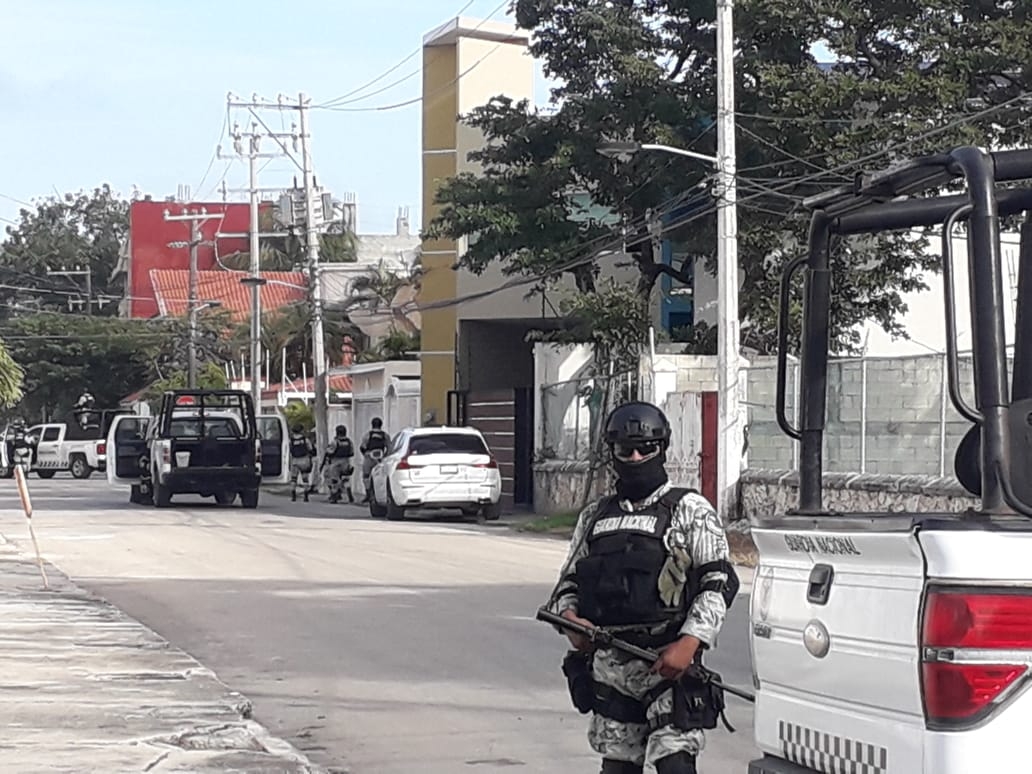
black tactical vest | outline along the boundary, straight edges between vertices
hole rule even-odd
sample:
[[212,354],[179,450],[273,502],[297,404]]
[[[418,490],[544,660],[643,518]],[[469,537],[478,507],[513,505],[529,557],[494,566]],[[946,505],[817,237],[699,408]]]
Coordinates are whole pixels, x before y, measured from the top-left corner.
[[676,505],[692,489],[672,488],[654,503],[627,513],[620,508],[618,497],[612,497],[602,503],[590,526],[586,540],[588,554],[577,562],[575,571],[579,615],[602,627],[633,626],[638,625],[650,628],[660,624],[669,624],[675,628],[682,625],[691,602],[687,585],[682,596],[680,605],[673,608],[664,605],[659,595],[659,576],[669,556],[662,539],[670,525]]
[[377,450],[385,450],[388,446],[388,438],[386,433],[381,430],[371,430],[366,443],[366,451],[369,452]]
[[336,459],[346,459],[354,456],[353,446],[351,440],[346,437],[344,438],[336,438],[335,440],[336,446],[331,454],[331,458]]
[[311,456],[311,448],[307,439],[303,437],[298,438],[291,438],[290,449],[290,453],[293,458],[301,458]]

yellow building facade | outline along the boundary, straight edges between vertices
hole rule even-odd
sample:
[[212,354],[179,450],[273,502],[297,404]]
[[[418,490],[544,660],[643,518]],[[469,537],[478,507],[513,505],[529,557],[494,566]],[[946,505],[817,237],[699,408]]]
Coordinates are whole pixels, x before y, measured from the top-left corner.
[[[492,97],[503,95],[516,100],[533,99],[534,71],[533,60],[528,51],[529,36],[511,24],[458,17],[430,32],[423,39],[422,128],[422,222],[425,229],[440,209],[434,204],[435,194],[444,180],[462,172],[477,172],[477,166],[466,160],[469,152],[482,146],[482,133],[460,122],[459,117],[490,101]],[[434,423],[443,423],[447,416],[448,392],[456,388],[458,333],[462,319],[499,319],[527,317],[527,304],[521,292],[503,292],[475,302],[423,311],[421,337],[421,399],[423,416],[432,415]],[[454,241],[424,239],[422,245],[423,276],[419,304],[450,300],[480,290],[498,287],[504,280],[496,266],[479,276],[453,268],[465,245]]]

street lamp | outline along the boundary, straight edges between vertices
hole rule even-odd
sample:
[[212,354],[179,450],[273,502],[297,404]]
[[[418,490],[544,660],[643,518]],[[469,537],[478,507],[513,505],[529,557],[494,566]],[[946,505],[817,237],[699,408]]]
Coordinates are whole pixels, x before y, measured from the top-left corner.
[[240,280],[241,284],[250,287],[252,292],[250,336],[251,382],[251,391],[256,413],[261,413],[261,326],[260,288],[269,283],[266,278],[259,276],[247,276]]
[[[667,145],[633,142],[605,142],[596,147],[599,154],[624,161],[640,151],[660,151],[704,161],[716,167],[720,183],[717,226],[718,344],[717,348],[718,394],[717,508],[726,525],[732,515],[729,506],[734,502],[740,476],[744,441],[744,430],[740,415],[739,380],[740,357],[738,291],[737,222],[734,143],[733,84],[729,67],[718,69],[719,94],[717,122],[720,130],[718,137],[718,156],[714,157]],[[718,31],[718,48],[729,51],[729,46],[722,31]],[[730,2],[721,0],[717,7],[727,6],[725,13],[730,15]],[[731,20],[725,15],[725,27],[729,28]]]
[[623,160],[640,151],[659,151],[684,156],[698,160],[704,161],[719,167],[719,159],[703,154],[688,150],[666,145],[634,142],[606,142],[599,145],[596,150],[602,155],[611,158]]
[[218,300],[209,300],[199,304],[195,304],[189,309],[188,316],[189,335],[188,342],[188,389],[197,389],[197,354],[196,350],[197,328],[197,314],[206,309],[220,307],[222,302]]

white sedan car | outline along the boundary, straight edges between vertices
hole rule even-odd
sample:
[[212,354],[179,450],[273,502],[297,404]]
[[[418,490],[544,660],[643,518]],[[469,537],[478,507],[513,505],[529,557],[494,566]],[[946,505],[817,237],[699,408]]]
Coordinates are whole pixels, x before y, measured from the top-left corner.
[[398,520],[403,519],[405,509],[458,509],[471,516],[481,512],[486,520],[496,520],[500,515],[501,479],[497,464],[480,432],[470,427],[418,427],[404,429],[393,440],[387,454],[371,472],[370,512],[372,516]]

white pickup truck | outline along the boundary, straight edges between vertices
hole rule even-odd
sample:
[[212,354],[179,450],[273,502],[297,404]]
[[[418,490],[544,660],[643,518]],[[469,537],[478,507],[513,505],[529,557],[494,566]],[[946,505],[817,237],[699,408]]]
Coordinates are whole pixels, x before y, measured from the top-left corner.
[[45,479],[52,478],[58,471],[70,471],[75,478],[86,479],[95,471],[104,471],[106,467],[107,441],[104,437],[92,439],[75,439],[69,438],[71,427],[63,423],[52,423],[30,426],[26,431],[34,450],[30,470]]
[[[806,201],[812,212],[809,253],[787,265],[782,279],[777,415],[782,430],[800,442],[799,506],[788,513],[772,513],[752,525],[760,556],[751,597],[750,638],[756,696],[754,736],[763,757],[749,763],[749,774],[1024,774],[1032,770],[1026,738],[1032,723],[1032,497],[1032,223],[1023,225],[1012,386],[1008,382],[999,218],[1032,210],[1032,149],[989,154],[970,146],[908,163]],[[973,427],[956,452],[956,474],[965,488],[981,500],[980,506],[961,513],[837,513],[823,501],[822,472],[832,274],[848,266],[845,251],[829,261],[830,238],[935,226],[942,228],[950,397]],[[975,384],[959,384],[953,287],[953,230],[963,220],[967,225]],[[799,414],[789,418],[785,403],[788,314],[793,274],[805,267]],[[963,183],[964,194],[938,195],[949,184]]]

